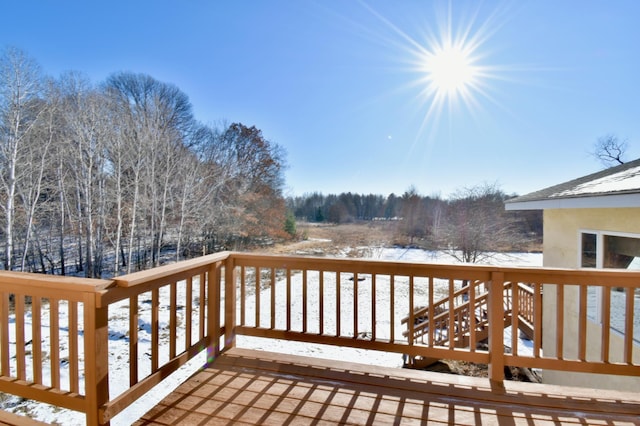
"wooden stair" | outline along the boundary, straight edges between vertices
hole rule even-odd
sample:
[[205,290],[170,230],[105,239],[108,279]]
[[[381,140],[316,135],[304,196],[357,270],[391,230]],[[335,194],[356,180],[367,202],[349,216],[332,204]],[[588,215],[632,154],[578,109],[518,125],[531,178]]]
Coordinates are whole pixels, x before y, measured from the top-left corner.
[[[488,322],[488,283],[476,281],[437,301],[431,306],[419,307],[415,309],[411,315],[402,319],[402,324],[407,325],[403,335],[406,339],[413,339],[413,344],[427,345],[431,347],[445,346],[443,347],[468,348],[487,340],[489,331]],[[504,329],[512,325],[512,283],[505,283],[503,292],[504,304]],[[406,366],[414,368],[423,368],[440,360],[434,358],[406,357]],[[527,316],[520,314],[518,318],[518,328],[531,338],[533,334],[533,328]],[[519,299],[526,298],[529,293],[525,285],[518,284],[519,293]]]

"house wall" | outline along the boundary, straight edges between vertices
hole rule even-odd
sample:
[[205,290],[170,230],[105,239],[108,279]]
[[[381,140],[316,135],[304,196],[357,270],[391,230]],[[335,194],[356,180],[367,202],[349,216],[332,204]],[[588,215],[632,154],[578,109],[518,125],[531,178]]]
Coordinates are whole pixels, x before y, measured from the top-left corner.
[[[581,230],[624,232],[640,234],[640,208],[621,208],[619,209],[552,209],[544,210],[544,236],[543,249],[544,253],[543,264],[547,267],[579,268],[579,235]],[[636,391],[640,388],[640,378],[565,372],[546,370],[542,373],[544,383]],[[577,358],[577,326],[578,292],[576,287],[565,289],[563,351],[565,356]],[[550,314],[556,312],[555,286],[544,286],[543,337],[543,348],[545,356],[555,356],[556,328],[555,320]],[[601,343],[598,338],[601,334],[601,326],[594,322],[588,321],[588,339],[587,358],[599,358]],[[622,337],[612,332],[610,346],[614,352],[622,353]],[[640,359],[640,347],[634,347],[634,359]]]

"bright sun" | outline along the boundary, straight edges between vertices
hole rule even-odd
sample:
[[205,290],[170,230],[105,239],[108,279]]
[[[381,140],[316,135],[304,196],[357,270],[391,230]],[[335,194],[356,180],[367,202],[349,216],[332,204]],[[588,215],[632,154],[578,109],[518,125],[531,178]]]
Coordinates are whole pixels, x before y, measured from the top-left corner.
[[424,69],[428,83],[437,96],[444,96],[449,97],[457,95],[464,95],[471,86],[473,86],[477,77],[477,69],[473,66],[470,53],[461,46],[454,46],[450,44],[446,44],[426,54]]
[[443,121],[442,113],[447,112],[449,128],[453,125],[452,117],[459,108],[467,110],[472,116],[476,116],[486,102],[498,104],[492,95],[491,80],[501,79],[502,66],[485,64],[488,55],[485,48],[487,42],[502,25],[502,20],[508,17],[509,8],[499,8],[489,14],[486,19],[478,20],[480,9],[466,10],[457,14],[453,14],[453,1],[449,0],[447,10],[437,8],[432,20],[426,21],[423,28],[418,30],[419,37],[412,36],[364,3],[361,3],[395,35],[384,39],[385,43],[398,46],[402,54],[406,55],[407,68],[416,78],[409,81],[407,87],[412,90],[421,109],[425,108],[419,135],[427,128],[435,132]]

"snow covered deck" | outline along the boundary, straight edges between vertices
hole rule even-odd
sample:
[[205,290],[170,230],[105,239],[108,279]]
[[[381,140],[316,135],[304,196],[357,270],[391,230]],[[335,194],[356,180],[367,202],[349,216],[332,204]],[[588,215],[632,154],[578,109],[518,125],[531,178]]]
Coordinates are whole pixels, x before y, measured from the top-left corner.
[[[268,380],[281,384],[270,391],[276,393],[288,379],[305,389],[328,386],[332,404],[345,399],[354,415],[370,416],[385,412],[389,399],[391,406],[423,410],[421,415],[476,416],[501,416],[496,410],[520,400],[524,413],[545,413],[553,423],[553,411],[566,402],[575,415],[616,416],[625,421],[633,414],[640,418],[638,397],[602,391],[557,388],[504,382],[504,366],[512,366],[640,377],[640,351],[632,336],[637,327],[640,273],[626,271],[570,270],[523,267],[453,265],[407,262],[220,253],[107,280],[95,280],[0,272],[0,388],[2,392],[53,405],[57,418],[35,416],[42,420],[75,424],[73,412],[86,414],[86,424],[127,424],[143,415],[155,402],[140,411],[140,402],[166,388],[171,374],[182,374],[176,381],[204,403],[215,394],[226,398],[223,412],[255,412],[262,400],[252,400],[247,408],[236,408],[233,398],[247,395],[237,391]],[[486,319],[467,318],[470,329],[488,326],[488,350],[456,347],[455,341],[438,342],[432,327],[417,339],[402,336],[406,328],[413,337],[416,307],[433,305],[447,297],[448,324],[452,331],[463,321],[455,316],[486,299]],[[625,294],[622,345],[613,344],[622,338],[609,329],[610,298],[602,299],[603,325],[600,335],[587,335],[587,293],[594,287],[601,287],[607,295],[614,289]],[[399,369],[403,355],[488,364],[490,381]],[[568,307],[579,312],[577,324],[567,324],[564,304],[544,314],[561,330],[572,329],[571,334],[560,335],[551,348],[542,348],[542,290],[562,301],[566,292],[577,292],[579,302]],[[510,339],[504,328],[505,312],[509,311],[514,331],[523,317],[534,327],[531,347],[523,347],[514,332]],[[180,372],[201,355],[210,368],[187,380],[194,371]],[[295,406],[295,401],[287,400],[291,407],[303,416],[310,406]],[[563,350],[572,338],[578,344],[576,354]],[[600,345],[599,358],[587,350],[594,341]],[[276,355],[242,351],[239,347],[268,350]],[[215,390],[204,382],[229,378]],[[366,366],[339,364],[345,360],[363,362]],[[358,398],[350,399],[339,389],[346,389]],[[512,289],[527,287],[528,297]],[[380,403],[364,410],[364,401]],[[334,416],[338,407],[324,410]],[[304,403],[314,402],[312,392]],[[618,400],[623,413],[613,407]],[[158,414],[162,404],[149,415]],[[292,356],[313,355],[313,359]],[[541,409],[526,408],[529,403]],[[334,351],[319,350],[320,345]]]

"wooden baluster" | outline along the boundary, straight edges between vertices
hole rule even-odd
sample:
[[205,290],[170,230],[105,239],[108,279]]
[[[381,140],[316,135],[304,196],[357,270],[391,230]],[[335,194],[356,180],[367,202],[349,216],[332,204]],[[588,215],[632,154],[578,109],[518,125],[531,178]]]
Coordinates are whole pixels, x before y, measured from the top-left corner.
[[159,310],[160,304],[159,293],[159,289],[154,288],[151,293],[152,293],[151,320],[151,335],[152,333],[151,342],[151,372],[156,372],[158,368],[159,364]]
[[186,287],[185,292],[186,296],[185,301],[185,323],[186,321],[185,327],[186,331],[185,336],[185,344],[186,350],[192,346],[193,309],[193,277],[189,276],[186,280]]
[[336,336],[341,336],[341,277],[340,272],[336,272],[336,322],[335,320],[336,326]]
[[[225,264],[225,305],[224,309],[225,315],[225,349],[235,347],[236,343],[236,311],[237,307],[236,300],[236,268],[233,259],[228,259]],[[220,300],[219,295],[220,289],[220,284],[218,284],[218,298],[216,306],[220,307]]]
[[372,332],[371,340],[376,342],[376,329],[377,329],[376,325],[377,321],[376,304],[376,279],[377,275],[372,273],[371,280],[371,334]]
[[51,357],[50,355],[51,377],[51,386],[55,389],[60,389],[61,385],[60,380],[60,337],[59,314],[59,301],[56,299],[49,299],[50,311],[50,349]]
[[[309,302],[308,297],[308,273],[305,268],[302,272],[302,321],[303,319],[302,328],[302,332],[307,334],[308,330],[308,306]],[[290,270],[288,270],[289,276],[289,280],[291,275]],[[291,285],[289,281],[289,290]],[[288,321],[291,322],[291,320],[289,317]]]
[[20,380],[26,380],[25,347],[25,333],[24,331],[25,323],[24,319],[25,315],[25,303],[24,296],[16,294],[14,298],[15,320],[15,333],[16,339],[15,343],[16,349],[16,377]]
[[272,330],[276,328],[276,284],[275,269],[271,267],[270,272],[270,318],[271,316],[270,323],[270,329]]
[[543,288],[541,283],[534,283],[534,319],[533,323],[534,329],[534,357],[538,359],[541,355],[542,343],[542,333],[543,315],[542,292],[542,288]]
[[611,306],[610,302],[611,296],[611,287],[603,287],[602,290],[603,294],[602,301],[602,331],[601,340],[602,344],[601,349],[601,358],[602,362],[608,363],[609,361],[610,338],[611,316]]
[[518,345],[519,341],[518,336],[519,331],[520,303],[520,299],[519,282],[510,282],[511,289],[511,293],[513,298],[512,305],[512,312],[511,341],[511,347],[513,355],[518,355]]
[[[286,271],[286,304],[285,302],[286,310],[286,330],[291,332],[291,307],[292,303],[291,288],[291,270],[287,268]],[[306,302],[306,269],[303,272],[303,284],[302,282],[303,289],[303,295],[302,299],[303,307],[303,332],[306,332],[306,319],[304,314]]]
[[205,315],[210,315],[210,312],[207,312],[206,305],[207,298],[206,296],[209,285],[206,277],[205,273],[201,273],[199,279],[199,309],[200,313],[199,326],[199,330],[198,340],[204,339],[205,333]]
[[470,352],[476,352],[477,342],[477,335],[476,337],[477,328],[476,319],[477,311],[481,311],[481,308],[476,308],[476,291],[478,284],[477,282],[473,282],[475,283],[469,287],[468,299],[469,307],[469,348]]
[[0,300],[0,374],[4,377],[10,376],[10,362],[9,339],[9,294],[4,292],[0,294],[1,299]]
[[322,335],[324,334],[324,271],[320,270],[319,273],[319,294],[318,296],[319,300],[319,334]]
[[[221,299],[221,263],[215,263],[209,266],[207,273],[207,315],[206,319],[207,323],[207,331],[210,342],[207,348],[207,364],[211,364],[220,355],[221,321],[221,315],[220,311]],[[225,327],[226,325],[226,316],[225,318]]]
[[455,291],[454,282],[453,278],[449,278],[449,291],[448,298],[449,302],[448,306],[449,312],[448,318],[449,317],[448,331],[447,336],[449,349],[454,349],[454,340],[456,335],[455,313],[454,311],[456,302],[454,295]]
[[434,318],[436,314],[434,307],[434,277],[430,275],[429,279],[428,300],[429,313],[428,318],[429,325],[428,334],[428,343],[429,347],[434,347],[436,335],[435,334],[435,323]]
[[390,289],[389,287],[390,295],[390,342],[395,343],[395,275],[390,275]]
[[500,272],[492,272],[488,298],[489,344],[489,363],[488,367],[490,381],[501,383],[504,379],[504,308],[503,304],[504,298],[503,294],[504,290],[504,273]]
[[409,308],[408,331],[408,342],[409,346],[413,346],[415,339],[415,333],[414,328],[415,328],[414,305],[414,277],[412,274],[409,278]]
[[129,298],[129,375],[130,387],[137,383],[139,379],[138,376],[139,342],[138,335],[139,319],[138,296],[134,295]]
[[353,330],[354,338],[357,338],[359,333],[358,328],[358,295],[359,289],[358,278],[358,274],[354,272],[353,277],[353,321],[354,325],[353,326]]
[[579,293],[578,320],[578,359],[582,361],[586,361],[587,331],[587,297],[588,287],[585,285],[580,285],[578,289]]
[[627,287],[625,290],[625,330],[624,334],[625,338],[624,349],[624,354],[623,363],[632,364],[633,360],[634,325],[634,302],[635,296],[633,287]]
[[240,325],[246,325],[246,305],[247,301],[246,294],[246,275],[245,266],[241,266],[240,269]]
[[78,334],[78,303],[74,301],[68,301],[69,321],[68,326],[68,338],[69,354],[68,359],[70,374],[69,372],[70,380],[70,392],[79,393],[79,373]]
[[41,313],[42,299],[39,297],[33,297],[31,306],[32,320],[32,357],[33,379],[34,383],[38,384],[42,384],[42,352]]
[[175,358],[177,351],[177,284],[175,281],[170,284],[169,290],[170,288],[169,303],[170,307],[169,330],[169,359]]
[[564,327],[564,285],[558,284],[554,287],[556,287],[556,351],[556,359],[564,359],[563,339]]
[[261,296],[260,292],[261,288],[261,268],[256,266],[255,271],[255,327],[260,328],[260,312]]

